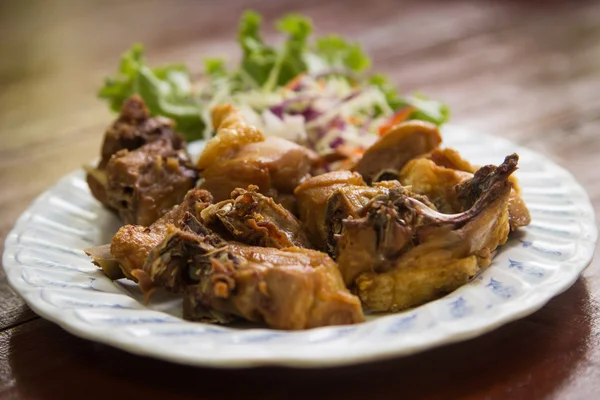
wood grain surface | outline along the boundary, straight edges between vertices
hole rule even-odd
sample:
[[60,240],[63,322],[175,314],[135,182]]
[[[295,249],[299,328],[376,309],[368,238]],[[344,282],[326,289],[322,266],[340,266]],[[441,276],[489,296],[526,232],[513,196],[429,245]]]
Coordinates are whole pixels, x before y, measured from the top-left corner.
[[[585,1],[431,0],[399,1],[275,1],[70,1],[18,1],[0,3],[0,234],[2,243],[16,219],[32,200],[63,175],[97,156],[102,134],[113,116],[94,95],[103,77],[115,70],[119,54],[136,40],[145,43],[151,63],[185,61],[193,71],[200,71],[202,56],[224,56],[233,61],[239,56],[235,41],[237,20],[243,8],[253,8],[265,15],[266,25],[289,10],[305,13],[313,19],[318,33],[336,32],[362,42],[378,70],[387,73],[398,87],[407,93],[416,89],[450,104],[453,123],[502,136],[539,151],[571,171],[587,190],[597,211],[600,207],[600,182],[597,164],[600,160],[600,1]],[[130,398],[161,399],[317,398],[539,399],[600,399],[600,262],[595,260],[573,287],[532,316],[510,324],[480,338],[402,359],[353,367],[311,371],[267,368],[227,371],[183,367],[140,357],[77,338],[33,314],[8,286],[0,268],[0,399]],[[270,26],[265,36],[274,36]]]

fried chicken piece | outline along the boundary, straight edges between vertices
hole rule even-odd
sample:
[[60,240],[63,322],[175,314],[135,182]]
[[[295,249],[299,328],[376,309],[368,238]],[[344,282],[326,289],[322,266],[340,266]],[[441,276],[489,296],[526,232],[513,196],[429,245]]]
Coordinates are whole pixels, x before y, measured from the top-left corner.
[[393,179],[408,161],[427,153],[439,146],[441,139],[438,129],[435,125],[424,121],[412,120],[397,125],[370,147],[365,152],[353,170],[359,172],[368,184],[381,180]]
[[137,95],[133,95],[124,102],[119,117],[108,129],[105,134],[101,152],[101,160],[98,167],[102,169],[107,165],[111,157],[119,151],[125,149],[131,151],[139,148],[146,144],[159,140],[167,140],[174,150],[184,149],[186,144],[184,137],[173,130],[173,122],[169,119],[161,116],[151,117],[148,109],[141,98]]
[[194,186],[198,176],[185,149],[185,139],[172,129],[172,121],[162,117],[150,118],[148,110],[139,96],[133,96],[125,101],[120,116],[106,132],[102,149],[102,157],[96,169],[87,167],[87,181],[93,195],[107,207],[118,212],[124,223],[148,225],[164,214],[169,209],[180,202],[187,191]]
[[265,138],[261,131],[257,128],[248,124],[245,120],[240,111],[230,104],[224,104],[213,107],[212,114],[212,125],[217,134],[207,142],[197,164],[198,169],[204,170],[224,160],[229,159],[234,156],[241,147],[248,144],[258,142],[263,142]]
[[173,130],[173,121],[163,117],[156,117],[150,118],[149,112],[140,96],[134,95],[127,99],[124,103],[120,114],[116,121],[106,131],[101,151],[101,158],[97,168],[86,167],[88,173],[87,180],[92,193],[99,201],[106,205],[106,192],[107,180],[105,169],[109,162],[111,157],[119,151],[125,149],[131,151],[139,148],[146,144],[159,140],[167,140],[174,150],[184,149],[185,145],[185,139]]
[[173,150],[165,140],[160,140],[145,145],[135,151],[122,150],[115,154],[110,160],[106,168],[107,180],[107,204],[116,210],[124,223],[148,226],[163,215],[174,206],[182,201],[187,192],[194,187],[197,179],[197,173],[186,153],[182,150]]
[[455,187],[462,182],[473,177],[471,173],[440,166],[430,159],[426,158],[418,158],[409,161],[401,171],[398,178],[402,185],[411,187],[411,191],[426,196],[436,207],[440,212],[449,214],[463,211],[462,205],[458,198]]
[[451,148],[441,148],[437,147],[426,157],[433,161],[436,165],[454,170],[467,172],[473,174],[477,171],[478,167],[474,166],[467,161],[463,159],[457,151]]
[[[335,171],[311,178],[298,187],[295,192],[298,200],[300,218],[311,241],[320,250],[326,252],[333,257],[336,257],[337,242],[336,238],[342,229],[342,220],[349,218],[358,218],[361,211],[374,197],[387,193],[392,188],[401,186],[398,181],[386,181],[374,183],[373,186],[366,186],[359,174],[346,171]],[[424,203],[430,204],[428,200],[423,198]]]
[[291,194],[296,186],[310,176],[311,167],[317,160],[316,154],[308,149],[290,141],[276,137],[264,137],[258,129],[247,124],[237,110],[232,105],[221,105],[213,109],[213,125],[218,134],[208,142],[196,166],[201,170],[202,183],[201,187],[211,192],[217,201],[227,200],[231,192],[237,188],[252,185],[258,186],[262,194],[275,198],[280,194]]
[[224,231],[235,240],[248,244],[266,247],[284,248],[294,246],[306,248],[312,248],[299,222],[293,214],[271,198],[258,193],[258,187],[249,185],[248,190],[237,189],[230,194],[232,198],[207,207],[201,214],[201,218],[204,224],[220,232]]
[[359,300],[347,291],[334,261],[325,254],[313,250],[296,248],[279,249],[249,246],[233,242],[227,243],[205,227],[188,212],[181,229],[170,228],[169,235],[151,253],[144,268],[152,280],[174,291],[184,290],[184,318],[188,319],[227,322],[236,317],[241,317],[250,321],[264,322],[270,327],[278,329],[305,329],[321,326],[358,323],[364,320]]
[[106,274],[112,279],[118,279],[126,277],[137,282],[134,271],[141,270],[150,251],[163,240],[167,233],[169,225],[178,225],[186,212],[190,212],[199,217],[202,210],[213,201],[209,192],[199,189],[192,189],[186,195],[182,203],[172,209],[148,227],[137,225],[126,225],[120,228],[113,238],[111,244],[85,250],[86,253],[94,259],[94,263],[103,269]]
[[294,192],[297,199],[298,213],[299,217],[310,240],[319,250],[326,251],[331,254],[331,250],[330,229],[327,222],[330,218],[331,213],[328,213],[328,202],[332,194],[337,190],[346,186],[366,186],[361,176],[357,173],[353,173],[349,171],[335,171],[310,178],[297,187]]
[[345,220],[343,230],[339,240],[338,255],[339,266],[346,283],[353,284],[365,307],[374,311],[396,311],[424,303],[458,288],[491,262],[491,257],[497,246],[505,243],[509,232],[508,205],[512,184],[508,177],[516,170],[518,157],[512,154],[498,167],[485,167],[479,170],[472,179],[460,185],[457,190],[461,199],[467,199],[471,205],[467,211],[456,214],[441,214],[415,198],[404,188],[392,188],[387,195],[376,197],[364,210],[361,218]]

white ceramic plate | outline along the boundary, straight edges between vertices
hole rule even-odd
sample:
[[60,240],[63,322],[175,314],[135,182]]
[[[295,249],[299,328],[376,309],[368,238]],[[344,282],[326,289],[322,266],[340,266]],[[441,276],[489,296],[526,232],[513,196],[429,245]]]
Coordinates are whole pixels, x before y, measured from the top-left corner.
[[142,305],[140,293],[136,286],[125,281],[112,282],[94,267],[81,249],[109,242],[118,225],[117,218],[101,207],[89,193],[82,169],[67,176],[38,198],[20,218],[6,240],[3,262],[10,284],[35,312],[78,336],[111,345],[127,351],[185,364],[231,368],[264,365],[283,365],[297,367],[318,367],[351,364],[410,354],[437,346],[474,337],[538,310],[549,300],[572,285],[591,260],[597,238],[593,209],[585,192],[569,173],[540,155],[499,138],[471,133],[454,127],[444,129],[444,144],[456,148],[470,161],[477,164],[500,163],[506,155],[516,151],[521,157],[518,175],[533,218],[532,224],[513,236],[497,255],[490,267],[470,283],[441,299],[402,313],[369,317],[367,323],[351,326],[327,327],[298,332],[277,331],[253,327],[225,327],[184,321],[180,317],[180,301],[176,296],[158,295],[148,307]]

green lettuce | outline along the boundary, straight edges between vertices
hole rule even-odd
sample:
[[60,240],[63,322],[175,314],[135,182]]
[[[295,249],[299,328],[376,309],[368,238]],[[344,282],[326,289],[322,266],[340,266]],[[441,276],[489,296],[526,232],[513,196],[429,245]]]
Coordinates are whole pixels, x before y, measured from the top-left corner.
[[191,80],[185,65],[175,64],[154,68],[150,68],[145,61],[143,48],[140,44],[136,44],[122,55],[119,69],[116,75],[106,78],[104,85],[98,92],[99,97],[107,100],[112,110],[118,112],[126,99],[134,94],[140,95],[143,99],[152,115],[160,115],[170,118],[175,122],[177,131],[181,133],[190,141],[201,137],[205,125],[200,115],[201,105],[193,98]]
[[124,101],[133,94],[139,94],[145,101],[152,115],[162,115],[174,120],[178,131],[185,135],[188,140],[201,138],[206,126],[201,116],[205,114],[212,94],[217,90],[226,97],[237,92],[251,90],[269,92],[276,90],[302,73],[316,74],[333,72],[361,86],[375,86],[383,92],[390,108],[394,110],[410,105],[415,109],[409,118],[424,120],[440,125],[447,121],[449,114],[448,108],[443,104],[426,98],[419,94],[403,98],[389,83],[385,76],[377,74],[365,77],[364,73],[371,65],[371,61],[359,44],[351,42],[337,35],[321,36],[311,42],[312,24],[308,18],[298,14],[288,14],[276,22],[276,29],[286,36],[283,44],[278,47],[267,44],[261,36],[261,16],[251,10],[242,15],[238,30],[238,40],[242,53],[241,63],[235,68],[228,69],[223,59],[209,58],[204,60],[205,78],[209,83],[202,93],[194,93],[189,73],[183,65],[175,64],[154,68],[147,65],[142,45],[136,44],[123,54],[118,71],[114,76],[108,77],[97,95],[108,101],[111,110],[119,111]]
[[407,119],[413,119],[431,122],[439,126],[448,121],[450,113],[448,107],[443,103],[429,99],[420,93],[416,93],[409,97],[401,97],[395,88],[389,84],[388,80],[384,75],[376,74],[369,77],[369,84],[378,87],[385,96],[388,104],[394,111],[407,106],[412,106],[414,110]]

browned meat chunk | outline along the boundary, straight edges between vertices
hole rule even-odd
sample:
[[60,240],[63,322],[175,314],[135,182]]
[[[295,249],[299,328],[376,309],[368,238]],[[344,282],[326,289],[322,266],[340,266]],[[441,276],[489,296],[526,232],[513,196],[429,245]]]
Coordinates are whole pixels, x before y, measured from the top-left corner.
[[186,212],[190,212],[199,217],[201,210],[212,202],[212,197],[206,190],[192,189],[187,194],[182,203],[172,209],[148,227],[137,225],[126,225],[120,228],[113,238],[111,244],[85,250],[87,254],[94,258],[94,262],[104,270],[111,279],[118,279],[124,277],[137,281],[134,271],[141,270],[150,251],[163,240],[167,233],[169,225],[179,225]]
[[161,140],[145,145],[139,149],[133,151],[121,150],[111,158],[106,168],[107,178],[107,204],[117,210],[124,223],[148,226],[158,219],[174,206],[180,203],[188,191],[194,187],[197,177],[197,173],[184,150],[173,150],[168,142]]
[[217,134],[207,144],[196,166],[201,170],[202,183],[201,187],[211,192],[217,201],[227,200],[231,192],[237,188],[257,185],[261,193],[273,197],[283,194],[291,194],[296,186],[308,177],[312,166],[317,160],[316,155],[308,149],[287,140],[275,137],[264,137],[260,132],[247,124],[237,110],[230,105],[216,106],[213,112],[213,123]]
[[509,231],[508,204],[512,184],[508,177],[516,168],[518,158],[514,155],[506,158],[500,167],[485,167],[476,172],[474,178],[457,188],[462,198],[468,199],[469,210],[458,214],[442,214],[416,199],[405,189],[391,189],[388,195],[376,197],[364,210],[360,219],[346,219],[338,247],[338,263],[346,283],[355,285],[356,291],[366,307],[375,311],[395,311],[423,303],[455,289],[465,283],[482,268],[488,265],[497,246],[505,243]]
[[266,247],[284,248],[294,246],[306,248],[311,248],[310,244],[299,222],[293,214],[272,199],[257,192],[258,188],[251,185],[248,190],[236,189],[231,195],[232,199],[223,201],[208,207],[202,211],[201,218],[204,224],[215,229],[220,232],[224,231],[235,240],[248,244]]
[[130,150],[134,150],[139,148],[146,144],[159,140],[167,140],[176,151],[185,147],[185,142],[184,138],[173,130],[173,123],[170,119],[162,117],[154,117],[150,118],[149,112],[142,99],[139,96],[135,95],[125,101],[120,114],[118,118],[110,128],[106,131],[101,152],[101,160],[98,167],[102,169],[107,165],[112,155],[123,149]]
[[397,125],[370,147],[366,151],[355,167],[355,171],[359,172],[367,183],[390,179],[394,179],[406,163],[412,159],[432,151],[441,144],[441,138],[437,127],[433,124],[422,121],[412,120]]
[[[295,190],[298,200],[300,218],[311,240],[318,248],[334,257],[336,256],[337,238],[342,229],[342,220],[349,218],[358,218],[361,211],[374,197],[387,193],[392,188],[401,186],[398,181],[389,181],[379,182],[367,187],[359,174],[346,171],[337,171],[310,178]],[[422,200],[429,204],[427,199]]]
[[455,187],[462,182],[473,177],[471,173],[461,171],[437,165],[431,160],[426,158],[418,158],[408,162],[402,170],[399,176],[399,181],[406,186],[410,186],[413,192],[424,195],[433,202],[440,212],[449,214],[463,211],[462,205],[457,196]]
[[205,254],[227,246],[227,242],[202,224],[190,212],[186,212],[184,216],[176,225],[168,223],[163,239],[150,250],[143,266],[143,273],[138,273],[139,276],[145,276],[150,284],[146,286],[146,290],[151,289],[156,286],[165,288],[169,291],[178,293],[183,291],[187,285],[198,283],[198,271],[202,268],[200,264],[208,262]]
[[124,103],[120,116],[106,133],[102,150],[102,157],[97,168],[89,168],[87,178],[88,184],[93,195],[106,206],[118,212],[124,223],[148,225],[182,200],[186,192],[195,185],[197,174],[184,148],[185,144],[184,138],[172,130],[172,121],[161,117],[150,118],[149,113],[142,100],[138,96],[133,96]]
[[309,179],[296,188],[294,192],[297,199],[297,204],[298,214],[310,241],[320,250],[329,252],[331,255],[331,239],[330,228],[327,222],[330,218],[331,213],[328,213],[328,203],[333,193],[340,188],[347,186],[366,186],[362,178],[358,173],[354,173],[347,171],[337,171],[316,176]]
[[347,291],[334,261],[325,254],[312,250],[296,248],[280,249],[248,246],[234,243],[225,243],[198,222],[192,215],[188,214],[182,229],[173,229],[164,241],[152,251],[144,268],[151,277],[174,290],[185,288],[184,307],[184,318],[225,322],[235,317],[241,317],[251,321],[264,322],[270,327],[280,329],[304,329],[321,326],[358,323],[364,320],[359,300]]

